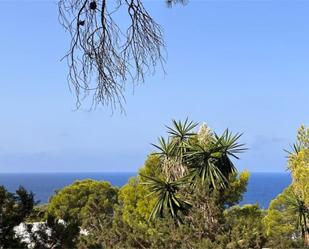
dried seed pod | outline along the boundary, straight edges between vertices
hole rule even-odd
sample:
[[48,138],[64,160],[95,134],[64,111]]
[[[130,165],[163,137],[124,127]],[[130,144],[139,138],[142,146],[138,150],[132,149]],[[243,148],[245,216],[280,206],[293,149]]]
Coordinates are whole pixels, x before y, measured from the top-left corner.
[[80,26],[84,26],[85,22],[86,21],[82,20],[78,22],[79,27]]
[[97,6],[97,5],[96,1],[92,1],[89,6],[91,10],[96,10]]

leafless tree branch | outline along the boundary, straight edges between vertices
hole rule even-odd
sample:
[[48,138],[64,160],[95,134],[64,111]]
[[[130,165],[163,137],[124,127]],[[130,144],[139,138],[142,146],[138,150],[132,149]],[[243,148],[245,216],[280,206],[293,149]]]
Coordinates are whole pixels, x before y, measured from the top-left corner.
[[[59,18],[61,23],[71,36],[71,41],[69,50],[65,57],[69,68],[68,77],[68,82],[76,94],[77,98],[77,109],[81,104],[82,100],[89,95],[92,97],[92,106],[102,105],[109,106],[113,109],[119,107],[123,110],[125,83],[131,81],[134,87],[137,83],[144,82],[146,75],[154,73],[157,66],[161,66],[163,70],[165,61],[164,50],[165,45],[164,43],[162,29],[153,19],[144,7],[141,0],[115,0],[111,1],[103,0],[59,0]],[[117,21],[118,17],[123,14],[129,19],[128,26],[124,27],[122,22]],[[180,0],[167,0],[167,4],[174,4]]]

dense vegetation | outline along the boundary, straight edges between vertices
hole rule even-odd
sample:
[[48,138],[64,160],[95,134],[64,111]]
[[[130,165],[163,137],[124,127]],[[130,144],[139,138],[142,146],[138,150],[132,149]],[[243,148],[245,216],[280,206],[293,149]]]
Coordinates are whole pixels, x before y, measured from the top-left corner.
[[[0,188],[0,248],[25,248],[27,241],[34,248],[171,248],[231,249],[242,248],[306,248],[309,244],[309,195],[309,130],[302,126],[299,130],[296,143],[288,156],[288,166],[293,180],[290,186],[271,202],[268,210],[263,210],[257,205],[249,205],[239,206],[249,178],[248,171],[238,173],[233,163],[245,149],[243,144],[239,143],[240,134],[232,134],[228,129],[219,136],[204,124],[195,132],[197,124],[187,121],[183,122],[173,121],[173,126],[168,128],[168,138],[159,138],[159,143],[155,146],[156,152],[149,155],[136,177],[130,179],[127,184],[120,188],[113,187],[108,182],[89,180],[78,181],[56,192],[47,205],[34,207],[33,194],[21,188],[14,194],[8,193],[4,188]],[[15,236],[14,227],[25,221],[27,233],[19,237]],[[42,221],[34,228],[33,221]]]

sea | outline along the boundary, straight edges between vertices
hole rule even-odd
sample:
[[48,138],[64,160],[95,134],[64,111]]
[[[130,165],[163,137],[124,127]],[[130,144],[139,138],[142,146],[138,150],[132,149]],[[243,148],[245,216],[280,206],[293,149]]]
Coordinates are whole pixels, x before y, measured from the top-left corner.
[[[136,172],[87,172],[79,173],[73,172],[75,173],[0,173],[0,184],[6,187],[10,192],[14,192],[20,185],[31,191],[35,194],[35,200],[42,204],[47,203],[50,197],[58,190],[68,185],[72,184],[75,180],[90,179],[109,181],[112,184],[120,187],[124,185],[129,179],[137,174]],[[243,199],[240,204],[259,204],[260,207],[265,209],[268,208],[270,201],[276,197],[280,193],[291,183],[291,176],[287,173],[258,173],[253,172],[250,176],[249,182],[247,187],[247,191],[244,195]]]

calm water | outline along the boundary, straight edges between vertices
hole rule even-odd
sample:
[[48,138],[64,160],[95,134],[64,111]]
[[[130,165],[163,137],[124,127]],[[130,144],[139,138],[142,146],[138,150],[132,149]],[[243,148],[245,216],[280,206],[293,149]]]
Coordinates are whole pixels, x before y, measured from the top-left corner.
[[287,173],[251,173],[248,186],[247,187],[247,191],[244,195],[243,202],[242,200],[241,204],[249,203],[253,204],[257,203],[264,208],[268,208],[270,201],[276,197],[280,193],[291,183],[291,176]]
[[[21,174],[17,173],[0,174],[0,185],[4,185],[9,191],[13,192],[21,185],[35,193],[35,198],[42,203],[46,203],[55,190],[62,188],[78,179],[84,179],[89,178],[93,179],[110,181],[113,185],[120,186],[124,185],[130,177],[136,175],[136,173],[105,173],[33,173],[35,174],[25,173]],[[247,191],[244,196],[244,200],[240,204],[249,203],[258,203],[262,208],[267,208],[271,199],[275,198],[286,187],[290,184],[291,180],[289,174],[283,173],[251,173],[251,175],[248,186]]]

